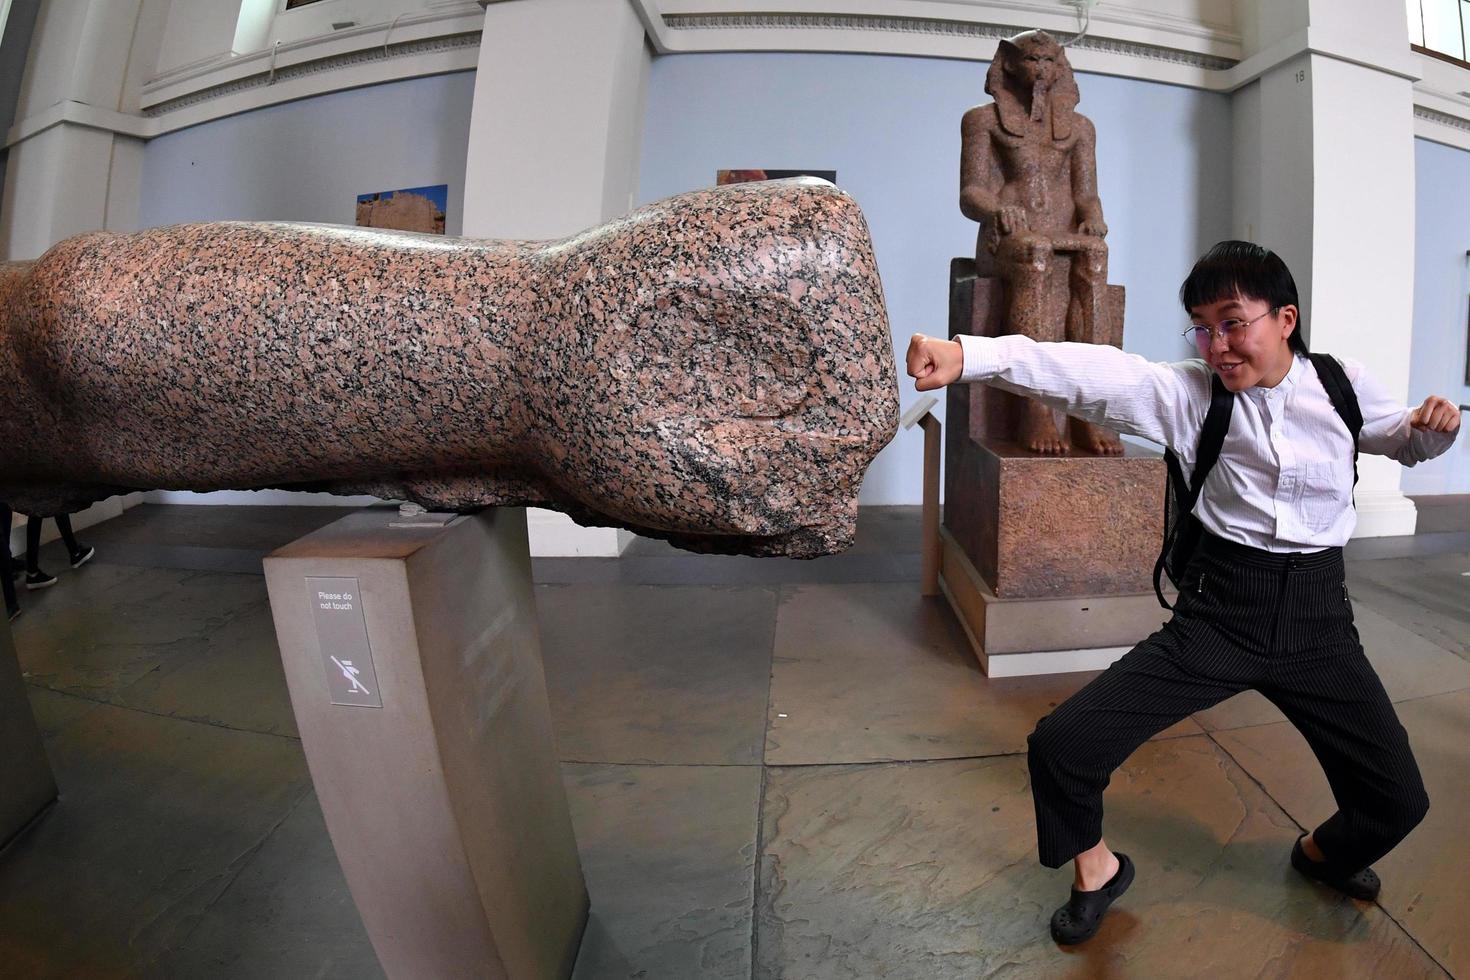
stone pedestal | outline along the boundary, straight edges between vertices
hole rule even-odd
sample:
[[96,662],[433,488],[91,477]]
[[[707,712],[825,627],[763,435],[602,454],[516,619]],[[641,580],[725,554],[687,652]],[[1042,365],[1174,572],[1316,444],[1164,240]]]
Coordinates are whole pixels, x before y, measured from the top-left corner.
[[588,901],[553,738],[534,607],[524,509],[504,508],[474,516],[430,515],[404,519],[391,507],[354,512],[265,558],[267,582],[289,689],[316,791],[350,889],[383,968],[390,977],[472,977],[547,980],[571,975],[588,911]]
[[[1011,424],[1022,398],[988,386],[955,384],[948,387],[942,587],[965,626],[983,666],[991,676],[1102,668],[1160,625],[1164,617],[1152,593],[1152,572],[1161,541],[1166,471],[1160,454],[1127,445],[1123,456],[1041,456],[1010,441]],[[956,258],[951,269],[950,332],[996,336],[1005,313],[1000,280],[975,275],[973,261]],[[1108,343],[1122,345],[1123,288],[1111,286],[1104,335]]]
[[45,754],[23,681],[8,623],[0,626],[0,849],[4,846],[57,797],[57,788]]
[[[1149,592],[1160,542],[1165,470],[1159,454],[1129,446],[1119,457],[1041,457],[1017,448],[973,442],[964,446],[965,434],[955,426],[949,433],[945,525],[997,597],[1007,599],[1115,595]],[[949,404],[963,404],[964,394]]]

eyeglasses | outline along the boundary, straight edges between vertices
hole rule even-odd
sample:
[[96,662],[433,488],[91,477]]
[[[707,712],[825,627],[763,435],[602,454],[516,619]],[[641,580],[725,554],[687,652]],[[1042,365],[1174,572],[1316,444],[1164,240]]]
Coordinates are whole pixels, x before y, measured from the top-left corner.
[[1208,354],[1214,337],[1218,336],[1225,339],[1228,345],[1244,336],[1246,329],[1256,322],[1279,311],[1280,307],[1273,307],[1264,313],[1248,321],[1235,318],[1230,318],[1217,323],[1213,329],[1209,325],[1194,324],[1181,335],[1193,341],[1200,353]]

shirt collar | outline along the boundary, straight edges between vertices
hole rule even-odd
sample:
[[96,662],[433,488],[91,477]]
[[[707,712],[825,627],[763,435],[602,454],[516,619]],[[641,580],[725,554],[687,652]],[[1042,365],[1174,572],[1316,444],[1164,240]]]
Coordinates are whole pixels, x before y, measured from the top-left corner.
[[1281,384],[1291,385],[1295,386],[1304,374],[1303,359],[1301,356],[1294,353],[1291,366]]
[[1247,390],[1253,398],[1262,399],[1272,397],[1275,392],[1283,396],[1290,392],[1303,376],[1304,370],[1304,360],[1301,356],[1294,353],[1291,366],[1282,380],[1275,387],[1269,388],[1258,386],[1253,386]]

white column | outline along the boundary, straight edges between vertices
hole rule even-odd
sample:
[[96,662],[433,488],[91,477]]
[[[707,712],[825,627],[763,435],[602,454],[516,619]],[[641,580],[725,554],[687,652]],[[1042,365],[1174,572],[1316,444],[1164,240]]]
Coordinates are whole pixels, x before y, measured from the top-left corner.
[[6,138],[10,153],[0,219],[0,255],[8,259],[33,259],[60,240],[82,232],[102,229],[134,231],[141,186],[142,140],[67,120],[67,110],[79,107],[110,121],[136,114],[142,77],[156,55],[161,25],[169,0],[57,0],[42,5],[36,21],[14,124]]
[[[1403,5],[1375,0],[1249,0],[1250,15],[1243,18],[1249,54],[1272,62],[1257,80],[1234,93],[1236,233],[1271,247],[1284,257],[1298,282],[1311,348],[1364,361],[1376,378],[1407,403],[1425,394],[1408,391],[1413,314],[1414,237],[1413,63]],[[1401,466],[1382,457],[1363,455],[1356,494],[1359,537],[1413,533],[1416,517],[1415,507],[1399,490]]]
[[[52,0],[41,5],[33,32],[14,123],[5,138],[9,151],[0,215],[0,259],[34,259],[55,243],[72,235],[100,229],[128,231],[136,230],[144,141],[104,129],[65,121],[66,109],[76,107],[111,120],[137,115],[142,76],[151,69],[169,0]],[[129,500],[113,496],[72,517],[78,530],[121,513]],[[46,523],[43,541],[56,537],[53,524]],[[8,536],[13,547],[23,547],[19,531]]]
[[[535,0],[531,2],[491,3],[487,8],[475,86],[469,140],[463,226],[466,237],[544,239],[570,235],[623,214],[632,207],[636,187],[649,53],[642,24],[628,0]],[[618,555],[634,537],[630,532],[605,528],[580,528],[562,514],[534,509],[528,511],[532,555]]]

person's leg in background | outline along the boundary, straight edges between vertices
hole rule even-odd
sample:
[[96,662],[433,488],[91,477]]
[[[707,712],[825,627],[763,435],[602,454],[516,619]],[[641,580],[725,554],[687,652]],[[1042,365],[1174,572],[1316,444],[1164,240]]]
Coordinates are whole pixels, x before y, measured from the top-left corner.
[[56,578],[41,569],[39,563],[40,539],[44,518],[32,515],[28,517],[27,527],[26,572],[25,583],[28,590],[33,590],[46,588],[56,583]]
[[60,534],[67,549],[70,563],[73,568],[78,567],[91,559],[95,554],[95,548],[80,544],[73,533],[69,515],[62,514],[55,518]]
[[0,527],[4,528],[3,556],[0,556],[0,590],[3,590],[4,600],[8,619],[12,620],[21,613],[13,579],[14,570],[9,537],[13,514],[8,505],[0,503]]

